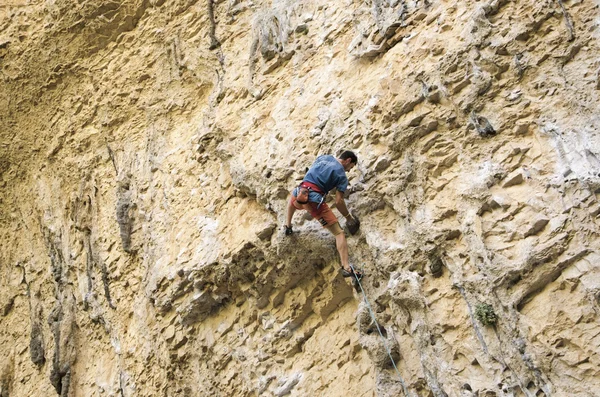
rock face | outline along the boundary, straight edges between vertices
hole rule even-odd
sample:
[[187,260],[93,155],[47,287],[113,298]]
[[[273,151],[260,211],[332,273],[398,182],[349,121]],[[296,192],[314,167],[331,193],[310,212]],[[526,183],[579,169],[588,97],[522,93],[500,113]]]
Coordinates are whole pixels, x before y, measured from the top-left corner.
[[[594,396],[600,389],[600,99],[599,2],[590,0],[343,1],[9,0],[0,6],[0,396],[399,396]],[[334,238],[300,213],[294,219],[296,235],[282,235],[287,196],[318,154],[337,154],[343,149],[356,150],[360,165],[350,172],[349,206],[362,221],[360,233],[348,238],[351,261],[367,273],[362,283],[368,302],[340,274]]]

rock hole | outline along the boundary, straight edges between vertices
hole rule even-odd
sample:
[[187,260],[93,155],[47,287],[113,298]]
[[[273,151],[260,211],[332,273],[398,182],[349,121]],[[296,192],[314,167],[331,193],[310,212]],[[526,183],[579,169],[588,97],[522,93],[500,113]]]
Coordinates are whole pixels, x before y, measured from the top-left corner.
[[387,329],[386,331],[385,327],[380,326],[380,330],[382,335],[383,335],[384,338],[387,338]]
[[521,275],[519,275],[514,278],[515,279],[510,280],[508,287],[509,288],[511,288],[521,281],[522,278]]
[[313,267],[318,270],[323,270],[325,266],[325,263],[321,261],[313,263]]

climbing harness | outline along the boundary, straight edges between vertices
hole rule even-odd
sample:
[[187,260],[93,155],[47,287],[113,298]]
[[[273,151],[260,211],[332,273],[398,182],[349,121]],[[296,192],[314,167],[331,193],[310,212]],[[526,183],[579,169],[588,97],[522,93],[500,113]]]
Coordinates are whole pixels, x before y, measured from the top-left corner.
[[296,201],[300,204],[305,205],[303,204],[308,204],[309,200],[310,192],[311,189],[300,185],[298,188],[297,192]]
[[321,191],[318,186],[310,182],[304,181],[297,186],[296,191],[297,192],[296,201],[300,204],[308,204],[309,200],[310,193],[315,193],[321,196],[321,199],[318,204],[316,208],[319,209],[321,205],[325,202],[325,199],[327,194]]
[[[404,392],[405,396],[409,397],[410,394],[392,356],[386,340],[381,330],[377,321],[373,310],[367,298],[366,294],[362,285],[358,277],[354,277],[354,279],[357,283],[361,290],[371,316],[382,339],[384,346],[396,372],[397,372],[400,382]],[[352,270],[355,274],[357,273],[353,265],[349,264]]]

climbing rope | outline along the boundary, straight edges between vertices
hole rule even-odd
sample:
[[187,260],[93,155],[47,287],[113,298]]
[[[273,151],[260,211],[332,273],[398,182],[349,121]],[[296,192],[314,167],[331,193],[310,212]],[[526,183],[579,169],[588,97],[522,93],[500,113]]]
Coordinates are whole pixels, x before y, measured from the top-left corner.
[[[386,339],[383,334],[375,317],[375,314],[371,306],[364,289],[358,277],[354,277],[359,286],[361,290],[371,316],[382,339],[385,348],[394,368],[397,373],[402,387],[404,392],[405,396],[410,397],[410,395],[404,381],[398,368],[392,356],[391,351],[388,346]],[[356,270],[352,264],[349,264],[354,274],[356,274]]]

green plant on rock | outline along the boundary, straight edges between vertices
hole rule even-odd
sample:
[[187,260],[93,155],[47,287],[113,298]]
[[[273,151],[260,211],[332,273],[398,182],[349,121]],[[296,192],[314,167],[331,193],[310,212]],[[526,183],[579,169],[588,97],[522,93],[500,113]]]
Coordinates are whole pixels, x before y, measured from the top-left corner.
[[496,315],[492,306],[488,304],[484,303],[480,303],[476,305],[475,316],[484,326],[493,325],[496,323],[497,319],[497,315]]

